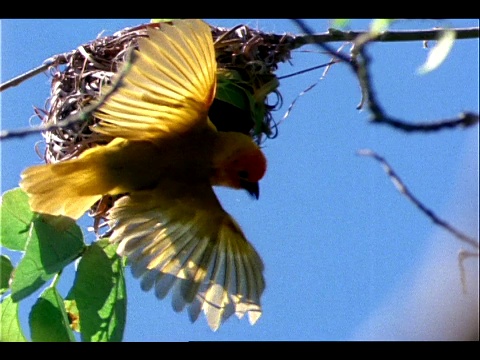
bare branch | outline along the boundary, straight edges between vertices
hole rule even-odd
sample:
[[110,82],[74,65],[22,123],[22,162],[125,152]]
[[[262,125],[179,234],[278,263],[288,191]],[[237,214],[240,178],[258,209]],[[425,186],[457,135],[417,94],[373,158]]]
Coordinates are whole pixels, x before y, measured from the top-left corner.
[[[391,117],[384,111],[378,100],[371,81],[369,68],[370,62],[370,58],[365,49],[366,44],[384,38],[386,33],[376,34],[370,34],[367,32],[350,32],[357,37],[349,39],[354,43],[351,58],[338,52],[328,45],[322,42],[320,37],[314,35],[312,29],[302,20],[294,19],[295,23],[309,36],[309,41],[318,40],[316,44],[331,55],[343,61],[348,64],[357,77],[361,88],[361,100],[356,109],[361,109],[366,105],[371,115],[370,122],[378,124],[385,124],[406,132],[426,132],[442,130],[446,128],[465,127],[476,125],[479,121],[479,114],[471,112],[462,113],[459,117],[452,119],[445,119],[436,121],[429,123],[412,123]],[[428,37],[434,35],[438,38],[440,30],[427,32],[423,40],[434,40]],[[479,35],[479,29],[475,28],[468,32],[469,36]],[[402,37],[397,34],[393,37],[397,42]],[[463,33],[463,39],[467,35]]]
[[[299,20],[294,20],[304,31],[308,35],[269,34],[268,36],[272,42],[280,43],[281,42],[288,43],[290,50],[297,49],[309,44],[321,44],[331,42],[351,42],[369,33],[365,31],[343,31],[338,29],[330,28],[327,32],[316,34],[309,30],[305,24]],[[430,30],[389,31],[384,31],[376,36],[370,41],[379,42],[419,41],[429,41],[438,39],[439,35],[444,29],[432,29]],[[50,66],[57,64],[62,64],[66,62],[67,54],[58,54],[44,61],[44,63],[36,68],[31,70],[0,85],[0,92],[10,87],[15,86],[28,79],[46,70]],[[453,29],[456,33],[456,39],[471,39],[480,37],[480,28],[475,27],[469,28],[460,28]],[[224,35],[234,31],[242,25],[239,25],[227,31]],[[332,54],[332,49],[326,50]],[[347,57],[341,60],[348,61]],[[144,25],[138,26],[143,27]]]
[[[315,44],[331,42],[339,42],[346,41],[350,42],[355,40],[359,37],[364,35],[368,32],[362,31],[344,31],[330,28],[326,33],[315,34],[311,31],[305,31],[307,27],[303,21],[294,19],[294,21],[302,28],[307,35],[301,36],[295,36],[295,39],[293,43],[295,49],[308,44]],[[433,29],[431,30],[420,30],[398,31],[384,31],[375,37],[374,42],[391,42],[414,41],[430,41],[437,40],[443,29]],[[471,28],[453,29],[456,33],[456,39],[472,39],[480,37],[480,28],[476,27]]]
[[[457,118],[437,121],[432,123],[409,123],[393,118],[386,114],[377,100],[376,95],[371,84],[368,66],[370,62],[364,48],[367,43],[372,42],[409,41],[425,41],[437,39],[443,29],[403,31],[387,31],[373,35],[367,31],[345,31],[330,29],[325,33],[315,34],[302,20],[294,20],[307,35],[271,34],[261,33],[264,42],[281,45],[284,54],[308,44],[315,44],[319,46],[334,58],[334,62],[342,61],[348,64],[359,80],[362,96],[359,109],[366,105],[372,115],[371,122],[376,123],[383,123],[407,132],[418,131],[433,131],[460,126],[465,127],[479,123],[479,115],[469,112],[462,114]],[[66,63],[72,52],[56,55],[48,59],[41,65],[0,85],[0,91],[19,85],[24,81],[46,70],[51,66],[57,66]],[[86,113],[74,115],[58,123],[47,126],[19,130],[3,131],[0,135],[0,140],[12,137],[19,137],[34,133],[70,126],[90,115],[93,110],[87,108]],[[337,51],[325,43],[350,41],[355,43],[355,54],[349,56]],[[465,39],[476,38],[480,37],[479,28],[465,28],[463,29],[455,29],[457,39]],[[211,28],[217,36],[216,44],[222,38],[244,25],[240,25],[231,29]],[[139,29],[152,24],[138,26]]]
[[419,209],[436,224],[443,228],[452,234],[457,238],[478,250],[479,248],[479,241],[464,234],[450,225],[445,221],[439,218],[433,211],[429,209],[416,198],[408,189],[384,158],[373,151],[368,149],[362,149],[357,152],[358,155],[371,157],[381,163],[385,171],[400,193],[404,195]]
[[449,119],[444,119],[427,123],[411,123],[391,117],[384,111],[377,99],[376,93],[373,88],[370,77],[369,64],[370,66],[370,59],[364,47],[360,45],[357,49],[360,56],[357,57],[358,61],[355,68],[356,74],[359,80],[362,91],[362,101],[357,107],[359,110],[365,102],[372,116],[370,120],[374,123],[389,125],[400,130],[407,132],[412,132],[416,131],[423,132],[428,132],[442,130],[446,128],[465,127],[476,125],[479,121],[479,115],[472,112],[461,113],[457,118]]
[[444,119],[433,122],[427,123],[417,123],[413,124],[404,122],[403,121],[388,117],[384,117],[380,118],[375,117],[372,121],[385,124],[399,129],[408,132],[418,131],[421,132],[426,132],[442,130],[446,128],[464,127],[468,127],[479,123],[479,114],[470,112],[459,113],[458,117],[450,119]]

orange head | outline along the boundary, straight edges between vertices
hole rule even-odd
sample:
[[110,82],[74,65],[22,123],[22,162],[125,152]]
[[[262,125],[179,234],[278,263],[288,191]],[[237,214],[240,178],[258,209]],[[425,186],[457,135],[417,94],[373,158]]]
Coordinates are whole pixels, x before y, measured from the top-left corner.
[[264,175],[266,171],[266,158],[258,146],[253,142],[251,138],[243,134],[235,132],[218,132],[218,139],[216,143],[213,159],[213,173],[211,177],[211,181],[212,185],[226,186],[236,189],[245,189],[253,196],[258,199],[259,195],[259,187],[258,182]]

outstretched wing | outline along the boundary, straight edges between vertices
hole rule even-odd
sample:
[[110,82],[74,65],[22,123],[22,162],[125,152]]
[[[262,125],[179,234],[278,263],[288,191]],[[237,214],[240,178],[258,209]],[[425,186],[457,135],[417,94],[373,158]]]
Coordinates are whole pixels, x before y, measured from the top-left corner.
[[[162,24],[160,29],[148,28],[148,38],[139,38],[139,51],[133,51],[131,59],[113,80],[122,81],[95,114],[101,121],[94,128],[97,132],[116,137],[120,137],[132,140],[145,140],[156,141],[164,137],[186,132],[197,126],[206,126],[208,111],[215,96],[216,82],[216,59],[210,27],[203,21],[195,19],[173,21],[173,25]],[[102,92],[106,94],[113,86],[106,86]]]
[[194,322],[203,311],[211,328],[216,331],[223,321],[235,313],[240,318],[248,313],[250,323],[254,324],[261,315],[260,299],[265,287],[262,261],[252,245],[248,242],[239,226],[231,216],[223,210],[210,185],[205,183],[201,185],[181,186],[174,184],[164,184],[155,190],[133,193],[118,200],[110,212],[109,217],[114,225],[111,241],[119,244],[118,254],[127,256],[135,277],[142,277],[141,284],[142,289],[147,291],[153,288],[157,297],[163,299],[171,290],[173,310],[180,311],[187,307],[191,321]]

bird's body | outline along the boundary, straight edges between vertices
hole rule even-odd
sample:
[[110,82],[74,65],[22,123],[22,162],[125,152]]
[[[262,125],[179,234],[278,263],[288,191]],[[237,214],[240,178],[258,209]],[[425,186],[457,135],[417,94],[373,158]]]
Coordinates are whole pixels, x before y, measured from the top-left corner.
[[179,20],[170,25],[162,25],[162,30],[148,29],[148,39],[139,39],[139,51],[133,53],[120,84],[95,114],[101,120],[92,130],[113,137],[110,143],[87,150],[77,158],[53,164],[33,166],[23,172],[21,186],[29,194],[31,207],[36,212],[66,216],[77,219],[104,195],[126,194],[116,201],[108,216],[113,229],[111,242],[118,243],[118,255],[128,256],[134,276],[142,277],[142,289],[153,288],[160,299],[172,290],[174,310],[180,311],[186,306],[193,322],[203,310],[211,328],[215,330],[234,312],[239,318],[248,313],[251,324],[261,315],[260,297],[264,289],[263,263],[235,221],[221,206],[211,186],[218,185],[247,190],[258,197],[258,182],[265,174],[266,160],[258,146],[246,135],[233,132],[218,132],[208,118],[208,110],[215,96],[216,78],[216,60],[209,26],[199,20]]

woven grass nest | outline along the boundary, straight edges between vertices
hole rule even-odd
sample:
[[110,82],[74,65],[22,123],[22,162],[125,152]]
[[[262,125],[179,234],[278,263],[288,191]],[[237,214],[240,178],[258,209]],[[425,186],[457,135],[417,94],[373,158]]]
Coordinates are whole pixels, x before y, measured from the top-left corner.
[[[215,48],[218,68],[236,72],[242,79],[240,86],[253,96],[260,94],[261,120],[255,120],[252,112],[241,109],[217,98],[213,103],[209,112],[210,119],[220,131],[238,131],[251,136],[259,144],[266,138],[276,137],[276,127],[271,112],[281,106],[281,95],[277,88],[278,82],[275,73],[278,63],[289,61],[292,37],[264,33],[258,30],[254,30],[244,25],[239,25],[231,29],[211,27]],[[170,26],[163,23],[149,23],[118,31],[110,36],[100,37],[66,54],[62,54],[50,68],[52,79],[50,96],[47,100],[47,109],[34,109],[44,125],[56,124],[71,115],[79,113],[93,100],[99,98],[102,84],[109,83],[112,77],[121,67],[131,47],[137,47],[137,38],[147,36],[147,27]],[[45,144],[44,158],[46,163],[52,163],[76,157],[92,146],[107,144],[112,139],[93,132],[89,128],[99,120],[91,116],[82,122],[76,122],[65,128],[58,128],[43,133]],[[94,229],[97,234],[100,227],[104,224],[105,215],[118,197],[106,196],[91,208],[90,214],[94,219]],[[270,93],[277,95],[275,104],[269,104],[267,97]]]

